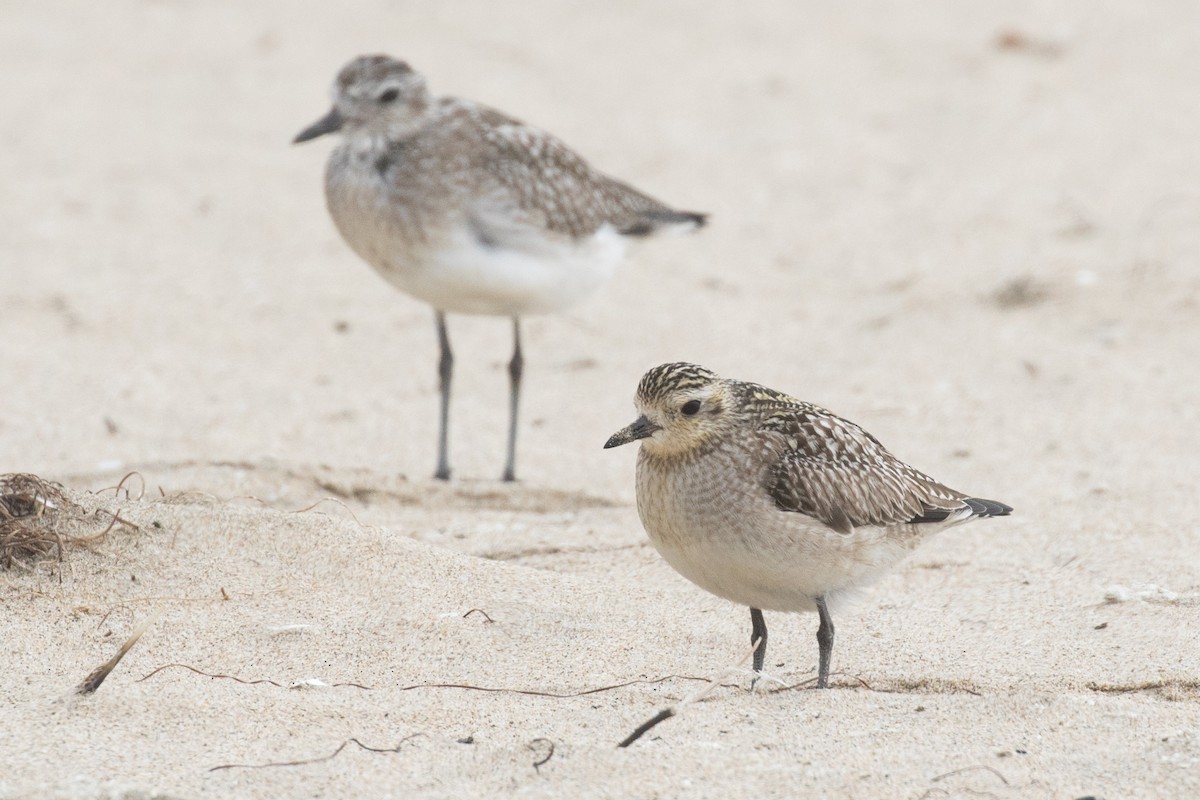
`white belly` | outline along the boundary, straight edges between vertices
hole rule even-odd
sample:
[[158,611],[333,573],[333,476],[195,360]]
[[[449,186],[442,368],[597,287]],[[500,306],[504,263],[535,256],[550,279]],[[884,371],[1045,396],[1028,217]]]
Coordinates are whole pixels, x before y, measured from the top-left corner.
[[624,253],[625,245],[621,236],[610,227],[603,228],[591,237],[576,241],[565,238],[535,238],[533,233],[520,246],[483,244],[465,225],[434,246],[407,258],[390,258],[380,272],[401,290],[439,309],[450,312],[511,316],[558,311],[586,299],[610,280]]
[[676,571],[705,590],[736,603],[764,610],[789,611],[815,611],[815,598],[825,596],[833,610],[851,600],[859,589],[878,579],[913,548],[922,537],[914,531],[864,526],[847,535],[830,530],[806,515],[778,510],[766,492],[750,486],[739,492],[682,474],[653,474],[638,464],[638,509],[645,528],[656,549]]
[[446,312],[511,316],[558,311],[586,299],[608,281],[625,253],[625,238],[609,225],[586,237],[575,238],[548,229],[538,216],[521,210],[503,195],[461,194],[439,185],[433,193],[416,184],[386,185],[374,168],[374,153],[356,154],[341,150],[331,156],[326,177],[327,207],[342,237],[356,253],[399,289]]
[[907,549],[885,540],[878,529],[859,529],[850,537],[803,526],[798,519],[790,541],[757,539],[766,546],[752,549],[747,541],[737,541],[741,532],[692,531],[693,540],[651,534],[650,538],[660,554],[679,573],[706,591],[736,603],[763,610],[788,611],[815,611],[815,598],[825,596],[832,610],[840,610],[863,588],[878,580],[888,568],[907,554]]

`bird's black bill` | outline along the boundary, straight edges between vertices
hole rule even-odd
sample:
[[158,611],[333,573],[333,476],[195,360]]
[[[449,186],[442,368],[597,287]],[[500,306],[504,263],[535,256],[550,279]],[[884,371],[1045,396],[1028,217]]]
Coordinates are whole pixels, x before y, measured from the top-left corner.
[[297,135],[293,140],[293,144],[302,143],[339,130],[345,121],[336,109],[332,109],[329,113]]
[[647,438],[661,428],[642,415],[634,422],[611,436],[605,444],[604,449],[620,446],[640,439]]

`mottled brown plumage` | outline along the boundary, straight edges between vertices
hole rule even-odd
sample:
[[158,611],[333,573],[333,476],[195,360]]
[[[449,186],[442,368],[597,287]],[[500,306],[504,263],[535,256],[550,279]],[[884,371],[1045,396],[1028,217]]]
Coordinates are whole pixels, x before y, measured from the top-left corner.
[[326,172],[326,197],[331,216],[345,240],[359,255],[400,288],[443,311],[510,316],[558,310],[586,297],[608,278],[622,252],[621,235],[643,235],[674,224],[694,227],[703,223],[704,215],[676,210],[626,184],[604,175],[550,134],[474,101],[431,95],[424,78],[405,63],[386,56],[362,56],[348,63],[336,77],[332,112],[296,137],[299,142],[336,130],[344,139],[331,155]]
[[437,477],[448,478],[447,429],[451,359],[445,312],[510,316],[514,321],[514,353],[508,369],[511,377],[509,443],[504,478],[515,478],[516,410],[522,369],[518,317],[561,310],[590,296],[610,279],[630,237],[647,235],[668,227],[694,228],[704,224],[705,215],[677,210],[598,171],[553,136],[474,101],[431,95],[424,78],[403,62],[384,55],[354,58],[336,77],[332,111],[295,137],[300,143],[334,131],[343,137],[327,163],[325,188],[328,209],[339,232],[351,248],[397,288],[435,307],[441,353],[439,368],[442,398]]
[[752,384],[743,384],[744,407],[755,435],[763,439],[778,456],[769,473],[765,487],[780,509],[809,515],[845,535],[864,525],[901,525],[932,512],[954,512],[963,508],[964,493],[952,490],[896,458],[879,441],[861,427],[822,408]]
[[980,517],[1008,515],[1011,507],[954,491],[896,458],[877,439],[857,425],[822,408],[757,384],[724,379],[697,365],[673,362],[648,371],[639,384],[635,403],[642,417],[609,440],[606,448],[641,439],[637,470],[638,509],[653,544],[674,568],[706,590],[751,608],[756,638],[763,640],[755,655],[755,670],[761,671],[766,632],[760,609],[791,611],[816,610],[821,614],[819,686],[826,685],[833,631],[829,608],[880,576],[933,532]]

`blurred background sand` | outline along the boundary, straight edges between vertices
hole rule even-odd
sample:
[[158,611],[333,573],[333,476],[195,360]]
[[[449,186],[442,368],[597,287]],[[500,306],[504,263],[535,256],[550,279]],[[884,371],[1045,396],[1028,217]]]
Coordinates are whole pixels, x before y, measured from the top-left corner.
[[[1200,5],[1176,0],[1152,4],[1045,2],[889,4],[615,2],[254,4],[116,0],[101,4],[11,3],[0,8],[0,375],[0,471],[36,473],[78,492],[106,490],[134,470],[131,492],[100,491],[99,500],[129,521],[94,551],[0,573],[0,797],[812,796],[817,797],[1183,797],[1200,795],[1200,495],[1200,108],[1196,101]],[[528,320],[519,485],[501,485],[509,337],[504,320],[451,318],[458,366],[451,445],[456,481],[433,483],[437,350],[429,309],[389,288],[340,241],[324,209],[320,183],[328,142],[291,148],[290,137],[326,110],[332,75],[350,56],[376,50],[409,59],[437,92],[469,96],[554,132],[598,166],[680,206],[712,213],[708,230],[640,247],[603,294],[564,315]],[[633,508],[633,449],[601,451],[606,436],[631,420],[633,386],[648,366],[686,359],[820,403],[864,425],[902,458],[958,488],[1013,504],[1016,516],[951,532],[922,548],[838,625],[835,690],[747,694],[748,674],[729,671],[748,647],[746,610],[704,594],[659,562]],[[791,686],[815,673],[814,617],[771,615],[770,672]],[[61,699],[155,611],[163,614],[92,698]],[[727,684],[624,751],[614,746],[640,722],[723,674]],[[449,683],[561,693],[682,675],[570,699],[414,685]],[[351,737],[392,754],[348,748],[316,764],[252,768],[325,757]],[[371,687],[283,688],[308,678]],[[171,663],[281,686],[203,677]]]

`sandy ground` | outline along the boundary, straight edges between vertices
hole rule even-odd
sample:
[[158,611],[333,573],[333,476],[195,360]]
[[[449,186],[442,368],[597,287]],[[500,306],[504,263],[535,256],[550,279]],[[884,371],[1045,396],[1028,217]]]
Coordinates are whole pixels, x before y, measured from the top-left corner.
[[[0,5],[0,376],[0,471],[36,473],[127,519],[99,547],[0,574],[0,796],[28,798],[526,797],[1137,798],[1200,797],[1200,410],[1200,107],[1196,102],[1200,6],[1193,2],[857,3],[520,3],[256,3],[112,0],[101,4],[17,2]],[[328,143],[289,147],[290,137],[325,111],[331,76],[351,55],[374,50],[405,56],[441,91],[475,97],[556,132],[601,167],[677,204],[713,213],[708,231],[642,247],[603,295],[565,315],[529,321],[520,484],[502,485],[507,324],[493,319],[452,319],[459,366],[452,442],[456,481],[434,483],[435,341],[428,309],[390,289],[342,245],[324,211],[319,182]],[[604,438],[631,419],[633,385],[649,365],[682,358],[785,390],[859,421],[904,458],[956,487],[1013,504],[1016,516],[959,529],[928,544],[838,622],[834,690],[747,692],[748,614],[675,576],[645,541],[633,504],[633,448],[603,452]],[[770,614],[770,672],[788,686],[813,678],[815,618]],[[70,699],[71,689],[155,613],[158,619],[94,696]],[[643,720],[702,689],[708,677],[724,683],[626,750],[615,746]]]

